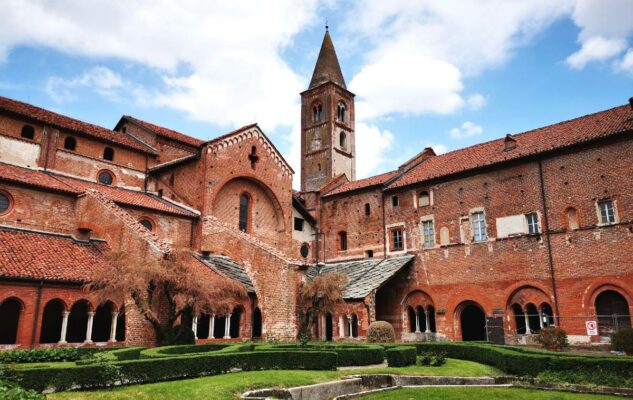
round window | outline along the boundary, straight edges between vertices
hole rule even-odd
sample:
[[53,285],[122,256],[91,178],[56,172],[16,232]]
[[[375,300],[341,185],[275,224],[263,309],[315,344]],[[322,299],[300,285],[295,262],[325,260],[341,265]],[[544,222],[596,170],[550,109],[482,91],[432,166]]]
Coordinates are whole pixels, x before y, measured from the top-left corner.
[[153,224],[149,219],[143,218],[139,220],[139,223],[149,230],[152,231],[153,229]]
[[2,214],[8,211],[10,207],[11,203],[10,198],[5,194],[0,192],[0,214]]
[[113,175],[110,173],[106,171],[103,171],[99,173],[98,178],[99,183],[107,185],[111,185],[113,182]]

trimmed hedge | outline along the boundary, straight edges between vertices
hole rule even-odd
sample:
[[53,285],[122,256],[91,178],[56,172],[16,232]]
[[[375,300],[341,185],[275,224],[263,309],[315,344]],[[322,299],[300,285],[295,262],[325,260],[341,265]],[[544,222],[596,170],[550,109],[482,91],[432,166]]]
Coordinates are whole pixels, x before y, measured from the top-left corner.
[[338,357],[338,366],[360,366],[365,365],[380,364],[384,361],[385,355],[383,346],[376,345],[350,344],[334,344],[312,343],[305,346],[295,345],[297,344],[265,345],[256,346],[256,349],[269,349],[273,350],[278,349],[289,349],[303,351],[332,351],[337,353]]
[[243,352],[219,354],[210,354],[133,360],[78,366],[74,368],[61,367],[6,369],[6,376],[26,388],[40,391],[47,390],[59,390],[101,388],[121,384],[138,384],[219,374],[238,368],[245,370],[292,369],[335,370],[337,365],[337,356],[336,352],[320,351],[261,351],[257,352]]
[[178,345],[149,348],[142,351],[139,358],[157,358],[179,356],[189,354],[218,351],[226,348],[235,346],[236,345],[217,343],[205,343],[207,344],[191,345]]
[[416,358],[417,354],[416,347],[412,346],[397,346],[387,349],[385,352],[389,368],[390,367],[402,367],[416,364]]
[[140,358],[140,354],[146,348],[142,347],[126,347],[123,348],[107,351],[100,352],[95,354],[90,357],[78,360],[76,362],[77,365],[87,365],[97,363],[120,361],[131,360],[135,360]]
[[554,371],[558,373],[575,374],[595,378],[585,383],[604,384],[599,377],[605,372],[618,376],[621,382],[626,382],[633,379],[633,359],[622,357],[609,357],[579,356],[556,353],[548,353],[487,344],[451,343],[433,342],[435,343],[419,343],[415,345],[419,353],[431,351],[446,351],[447,357],[473,361],[493,366],[507,373],[525,376],[536,376],[547,371]]
[[108,349],[90,348],[39,348],[37,349],[29,349],[31,350],[22,349],[0,352],[0,363],[8,364],[13,363],[28,363],[51,362],[75,361],[93,354],[107,350]]

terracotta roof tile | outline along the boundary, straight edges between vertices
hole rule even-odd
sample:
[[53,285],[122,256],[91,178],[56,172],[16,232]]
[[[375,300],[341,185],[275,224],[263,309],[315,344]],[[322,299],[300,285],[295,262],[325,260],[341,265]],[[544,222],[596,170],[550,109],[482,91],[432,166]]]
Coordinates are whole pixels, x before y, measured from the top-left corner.
[[189,145],[198,147],[202,145],[204,141],[164,127],[147,122],[131,116],[125,116],[123,117],[142,126],[147,129],[152,131],[158,135],[163,137],[184,143]]
[[57,127],[100,139],[109,142],[150,154],[156,154],[150,148],[127,134],[110,130],[100,126],[91,124],[56,113],[48,110],[15,100],[0,96],[0,109],[23,116]]
[[0,181],[5,181],[43,188],[58,191],[75,194],[79,194],[81,192],[65,184],[52,177],[48,174],[38,170],[30,169],[2,163],[0,161]]
[[633,132],[633,110],[627,105],[610,109],[519,134],[509,136],[515,141],[516,147],[511,150],[505,151],[505,138],[499,139],[454,151],[430,158],[403,175],[387,188],[396,188],[457,173],[539,154],[627,132]]
[[63,176],[54,176],[58,179],[73,188],[82,192],[91,189],[101,192],[116,203],[125,205],[151,209],[162,212],[177,215],[188,217],[194,217],[196,214],[188,210],[179,207],[150,193],[104,185]]
[[398,175],[399,171],[396,170],[359,180],[346,183],[325,194],[324,197],[366,188],[381,185],[387,182]]
[[79,242],[66,235],[60,235],[36,232],[5,227],[0,227],[0,276],[6,278],[14,278],[78,282],[86,282],[93,276],[98,269],[108,265],[107,259],[103,252],[109,249],[107,244],[101,241]]

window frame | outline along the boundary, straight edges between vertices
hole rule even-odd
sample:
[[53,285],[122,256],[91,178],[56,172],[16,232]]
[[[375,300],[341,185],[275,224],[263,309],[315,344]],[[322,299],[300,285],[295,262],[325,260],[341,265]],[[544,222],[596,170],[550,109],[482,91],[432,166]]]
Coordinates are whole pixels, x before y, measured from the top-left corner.
[[[28,124],[26,124],[22,126],[20,136],[23,139],[35,141],[35,129],[32,125]],[[25,130],[27,130],[26,134],[27,134],[25,137]]]
[[[102,158],[107,161],[114,161],[115,153],[114,149],[112,147],[108,146],[106,146],[103,151]],[[109,150],[111,154],[109,158],[107,157],[106,156],[106,152],[108,152],[108,150]]]
[[371,208],[370,203],[365,203],[364,206],[364,212],[366,217],[369,217],[371,214]]
[[323,121],[323,108],[321,103],[319,102],[314,102],[312,108],[312,122],[315,123],[319,123]]
[[[114,173],[111,171],[107,169],[102,169],[97,172],[97,178],[96,180],[99,184],[107,186],[115,186],[116,181],[116,177]],[[102,174],[107,174],[111,177],[111,182],[109,183],[105,183],[101,181],[101,178]]]
[[[390,252],[399,252],[405,250],[404,239],[404,226],[399,226],[390,229]],[[396,245],[399,243],[399,246]]]
[[[71,135],[68,135],[64,137],[63,148],[65,150],[72,151],[76,151],[78,143],[77,138]],[[72,140],[73,145],[72,146],[68,146],[68,141],[71,140]]]
[[12,195],[8,192],[0,189],[0,195],[1,195],[7,198],[7,207],[4,211],[0,211],[0,216],[4,216],[12,212],[14,205],[14,200]]
[[399,196],[397,195],[392,195],[391,198],[391,203],[392,209],[398,208],[399,206]]
[[[298,217],[294,217],[293,226],[293,230],[299,232],[303,232],[305,224],[305,219]],[[300,222],[300,229],[297,229],[297,223]]]
[[343,252],[348,250],[348,246],[347,233],[346,231],[339,231],[337,235],[338,236],[337,241],[338,242],[337,246],[339,251]]
[[527,234],[530,235],[536,235],[541,234],[540,219],[539,214],[536,212],[530,212],[532,213],[528,213],[524,214],[527,228]]
[[[485,219],[485,212],[482,210],[473,210],[470,214],[470,219],[472,231],[472,240],[477,243],[484,242],[488,241],[487,229],[487,225]],[[479,229],[479,235],[477,234]]]
[[[417,204],[418,208],[430,206],[432,205],[431,202],[431,195],[430,191],[426,190],[422,190],[418,192],[417,197]],[[423,194],[426,194],[427,198],[427,204],[421,204],[421,198]]]
[[345,103],[341,99],[337,104],[337,112],[336,121],[341,123],[345,123],[346,121],[347,107]]
[[[616,207],[615,201],[612,199],[604,199],[596,202],[597,211],[598,215],[599,222],[598,226],[608,226],[617,224],[618,222]],[[605,214],[603,214],[603,205],[610,206],[605,209]]]
[[421,230],[423,242],[423,248],[427,249],[434,248],[436,244],[435,236],[436,234],[434,226],[434,220],[431,218],[421,219]]
[[[238,201],[238,230],[245,233],[251,233],[252,229],[252,196],[247,192],[241,192]],[[244,211],[243,209],[242,199],[245,198],[246,200],[246,208]],[[243,222],[243,212],[245,213]],[[242,225],[244,221],[244,226]]]
[[[140,217],[137,222],[144,226],[147,230],[151,232],[155,232],[157,225],[153,218],[152,218],[144,215]],[[143,221],[147,221],[151,227],[152,228],[149,228],[143,224]]]
[[346,132],[342,130],[339,134],[339,146],[341,149],[342,150],[347,151],[347,136]]

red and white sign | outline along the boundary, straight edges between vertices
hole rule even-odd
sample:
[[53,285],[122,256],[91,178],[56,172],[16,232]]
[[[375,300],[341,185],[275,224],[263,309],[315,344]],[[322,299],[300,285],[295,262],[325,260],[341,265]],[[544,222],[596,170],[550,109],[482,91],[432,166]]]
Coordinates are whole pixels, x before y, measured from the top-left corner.
[[586,327],[587,335],[590,336],[596,336],[598,335],[597,322],[595,321],[586,321]]

